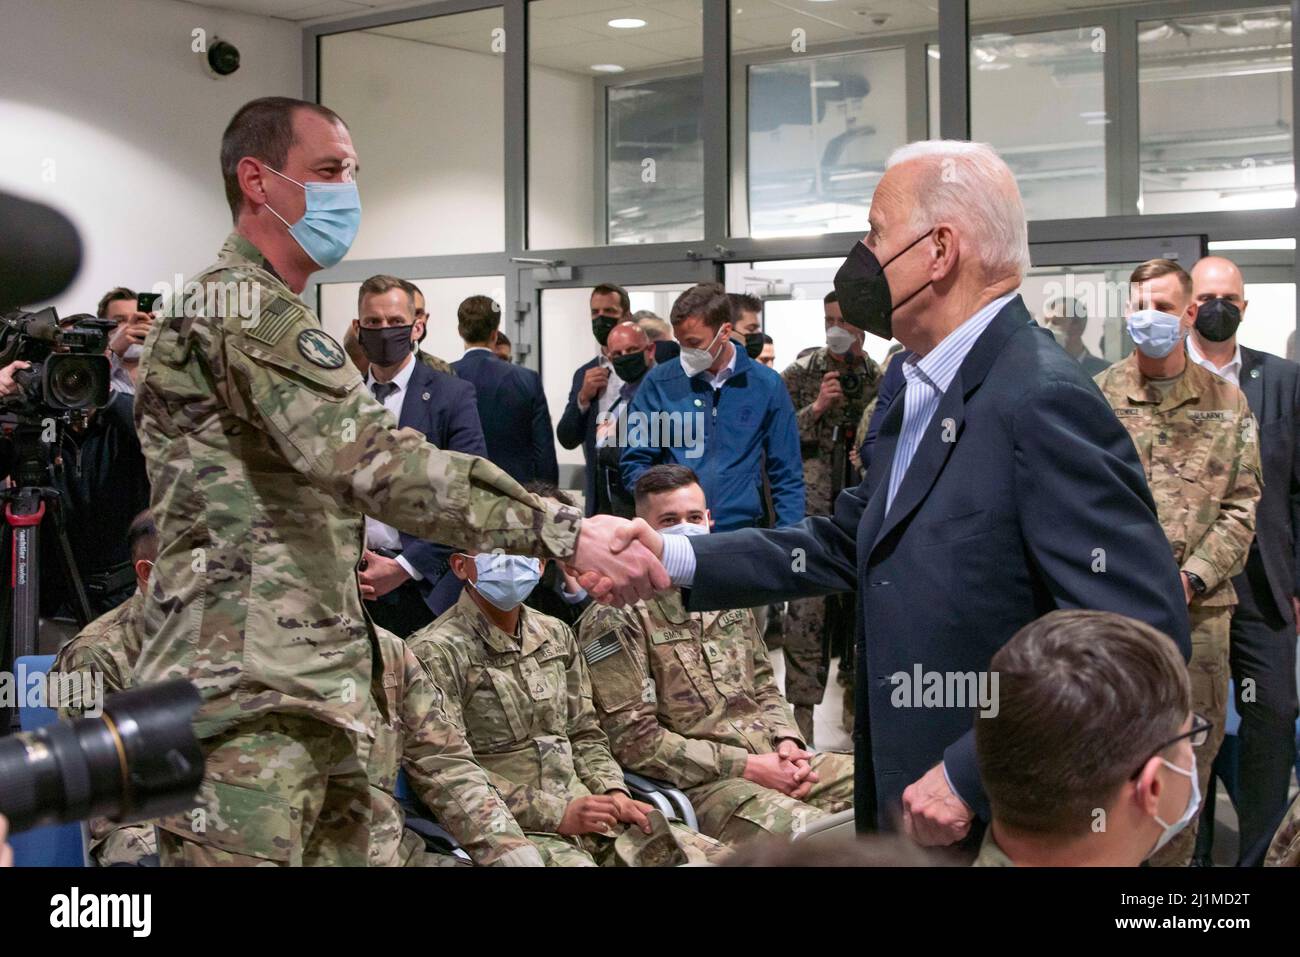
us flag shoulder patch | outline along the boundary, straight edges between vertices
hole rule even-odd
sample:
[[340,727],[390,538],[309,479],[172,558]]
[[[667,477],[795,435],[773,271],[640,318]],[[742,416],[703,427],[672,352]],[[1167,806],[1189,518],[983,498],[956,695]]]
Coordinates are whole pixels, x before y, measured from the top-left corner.
[[621,642],[617,632],[611,631],[588,643],[583,649],[583,654],[589,668],[621,651]]

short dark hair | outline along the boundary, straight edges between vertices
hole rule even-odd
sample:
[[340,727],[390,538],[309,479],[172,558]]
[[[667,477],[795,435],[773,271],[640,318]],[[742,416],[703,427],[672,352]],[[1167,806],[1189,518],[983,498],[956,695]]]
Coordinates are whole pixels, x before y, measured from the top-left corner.
[[1157,258],[1141,263],[1135,268],[1130,277],[1130,285],[1136,284],[1171,274],[1175,275],[1185,295],[1191,296],[1193,285],[1191,276],[1182,266],[1171,260],[1163,258]]
[[631,311],[629,294],[623,287],[616,284],[606,283],[600,283],[593,287],[590,296],[599,295],[617,294],[620,302],[620,307],[625,318],[630,318]]
[[575,500],[565,491],[554,484],[535,480],[524,484],[525,491],[532,493],[540,498],[553,500],[570,507],[577,507]]
[[511,341],[505,333],[499,329],[496,332],[496,344],[501,344],[503,343],[508,346],[511,345]]
[[108,305],[114,301],[137,300],[137,293],[124,286],[119,286],[108,291],[99,301],[96,314],[98,318],[106,318]]
[[500,310],[498,305],[491,297],[484,295],[474,295],[465,299],[458,308],[458,333],[466,343],[482,343],[491,341],[500,324]]
[[1082,301],[1075,297],[1057,296],[1047,302],[1044,307],[1044,312],[1055,318],[1064,318],[1086,320],[1087,316],[1086,308]]
[[823,300],[825,305],[826,304],[838,303],[838,293],[833,289],[825,295]]
[[723,324],[733,321],[732,304],[723,286],[718,282],[697,284],[681,294],[673,304],[670,314],[670,321],[675,325],[693,316],[698,316],[711,329],[719,329]]
[[221,167],[226,196],[233,218],[237,221],[244,199],[238,178],[238,164],[243,157],[252,157],[277,169],[282,167],[295,140],[293,122],[297,110],[308,110],[346,128],[346,123],[333,111],[323,105],[289,97],[264,97],[249,101],[236,112],[223,133],[220,156]]
[[143,560],[156,561],[159,548],[159,535],[150,511],[145,509],[132,519],[127,532],[127,545],[132,562]]
[[728,293],[727,296],[731,303],[733,314],[743,311],[754,313],[761,316],[763,312],[763,303],[757,296],[747,293]]
[[1182,727],[1191,705],[1187,669],[1173,641],[1148,624],[1112,612],[1058,609],[1021,628],[993,657],[988,667],[998,675],[997,713],[974,721],[979,770],[997,822],[1022,833],[1067,838],[1088,832],[1097,810],[1108,808],[1118,788]]
[[650,495],[674,490],[692,485],[700,485],[698,477],[694,471],[688,467],[676,464],[661,464],[649,467],[637,481],[634,488],[635,505],[639,508]]
[[414,310],[414,301],[411,284],[404,280],[390,275],[380,274],[368,278],[361,284],[358,295],[358,315],[365,297],[371,295],[382,295],[395,289],[399,289],[406,293],[408,304],[413,316]]
[[763,337],[763,342],[765,345],[770,344],[774,345],[774,341],[772,337],[764,332]]
[[404,290],[405,289],[413,298],[417,294],[423,297],[422,290],[414,283],[404,279],[398,279],[398,282]]

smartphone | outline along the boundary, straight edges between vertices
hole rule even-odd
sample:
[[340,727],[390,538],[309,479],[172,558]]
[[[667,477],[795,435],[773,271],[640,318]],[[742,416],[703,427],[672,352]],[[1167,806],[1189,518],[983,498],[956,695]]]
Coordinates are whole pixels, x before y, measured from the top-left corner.
[[137,305],[138,311],[146,313],[154,313],[162,294],[141,292],[137,296]]

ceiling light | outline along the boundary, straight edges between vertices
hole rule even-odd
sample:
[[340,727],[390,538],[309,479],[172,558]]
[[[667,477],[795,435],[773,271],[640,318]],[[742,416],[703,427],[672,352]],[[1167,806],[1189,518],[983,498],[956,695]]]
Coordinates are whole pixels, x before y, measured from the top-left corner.
[[599,73],[619,73],[624,72],[624,68],[616,64],[596,64],[591,66],[592,70]]
[[608,21],[608,26],[617,29],[634,29],[643,27],[647,24],[645,20],[637,18],[616,18]]
[[827,79],[811,81],[811,88],[837,88],[841,85],[840,81]]

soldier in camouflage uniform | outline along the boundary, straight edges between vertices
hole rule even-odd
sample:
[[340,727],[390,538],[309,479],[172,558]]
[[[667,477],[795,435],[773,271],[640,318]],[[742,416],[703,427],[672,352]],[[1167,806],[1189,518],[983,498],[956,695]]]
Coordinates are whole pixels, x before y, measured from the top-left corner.
[[[866,406],[874,399],[880,375],[879,367],[862,349],[864,333],[843,320],[835,292],[827,294],[824,306],[828,344],[800,357],[781,374],[796,410],[802,453],[807,516],[832,515],[834,499],[843,488],[857,486],[862,477],[850,458],[860,441],[855,430]],[[791,600],[788,606],[783,644],[786,664],[785,689],[805,741],[813,745],[813,709],[824,697],[826,676],[823,653],[828,620],[846,623],[853,619],[853,596]],[[852,655],[853,641],[851,633],[844,641],[847,657]],[[841,659],[841,671],[851,673],[853,668]]]
[[[91,622],[60,650],[50,670],[51,677],[81,674],[82,681],[63,683],[70,695],[57,703],[60,718],[66,721],[101,713],[103,700],[89,700],[84,693],[91,691],[106,695],[125,690],[132,685],[132,674],[141,643],[140,616],[151,568],[157,555],[157,532],[149,512],[145,511],[135,517],[128,530],[128,544],[137,579],[137,590],[127,601]],[[101,866],[140,865],[145,859],[157,856],[157,842],[153,825],[144,823],[120,825],[105,818],[92,818],[89,822],[89,856]]]
[[1300,795],[1292,802],[1269,846],[1264,861],[1264,866],[1300,867]]
[[[513,556],[479,554],[475,559],[460,553],[452,556],[452,571],[469,584],[451,609],[407,641],[445,693],[444,711],[455,726],[463,728],[474,754],[502,795],[510,810],[549,866],[653,866],[717,860],[725,850],[723,845],[678,825],[670,826],[647,805],[632,800],[593,708],[588,673],[572,631],[561,622],[520,604],[541,568],[522,569]],[[512,584],[499,586],[498,566]]]
[[363,609],[356,573],[362,555],[365,514],[417,537],[469,547],[565,557],[589,572],[599,558],[612,570],[590,584],[625,599],[665,579],[639,551],[621,571],[608,551],[611,524],[583,522],[576,511],[543,504],[485,459],[435,449],[415,430],[399,429],[298,294],[313,271],[341,260],[355,233],[360,207],[350,186],[356,158],[345,124],[326,107],[284,98],[254,100],[238,112],[223,136],[223,176],[236,225],[215,265],[201,272],[152,327],[141,364],[135,413],[151,481],[161,547],[142,614],[144,635],[135,677],[139,684],[184,676],[196,684],[205,698],[194,723],[207,760],[201,809],[159,821],[162,863],[366,864],[371,796],[359,742],[373,735],[376,708],[385,708],[374,630]]
[[[579,643],[590,672],[596,710],[616,758],[627,769],[683,788],[699,817],[701,832],[731,845],[769,834],[789,835],[801,831],[809,821],[852,807],[853,757],[836,753],[808,754],[790,707],[777,686],[763,639],[750,609],[687,613],[677,590],[668,590],[625,610],[593,604],[578,622]],[[684,466],[662,465],[646,470],[636,486],[637,514],[655,528],[668,532],[692,525],[694,535],[708,532],[705,496],[693,472]]]
[[[1189,360],[1181,339],[1162,357],[1160,344],[1147,344],[1146,322],[1178,323],[1176,335],[1185,336],[1195,316],[1190,275],[1169,260],[1153,260],[1138,267],[1130,280],[1134,293],[1128,325],[1139,350],[1097,375],[1096,383],[1135,443],[1163,528],[1181,569],[1192,629],[1192,658],[1188,665],[1192,689],[1192,708],[1214,725],[1205,743],[1195,750],[1201,793],[1206,793],[1212,765],[1224,735],[1229,677],[1229,628],[1237,597],[1230,578],[1243,570],[1254,534],[1255,510],[1262,488],[1256,422],[1240,389]],[[1197,828],[1196,819],[1150,860],[1153,865],[1185,865],[1190,862]]]
[[395,793],[399,769],[405,768],[410,789],[479,865],[542,866],[541,857],[525,837],[498,792],[477,763],[462,733],[445,717],[443,693],[405,642],[391,633],[379,629],[377,636],[383,659],[387,718],[380,721],[365,754],[372,796],[370,866],[443,866],[456,863],[457,858],[425,851],[423,839],[405,827],[405,815]]

